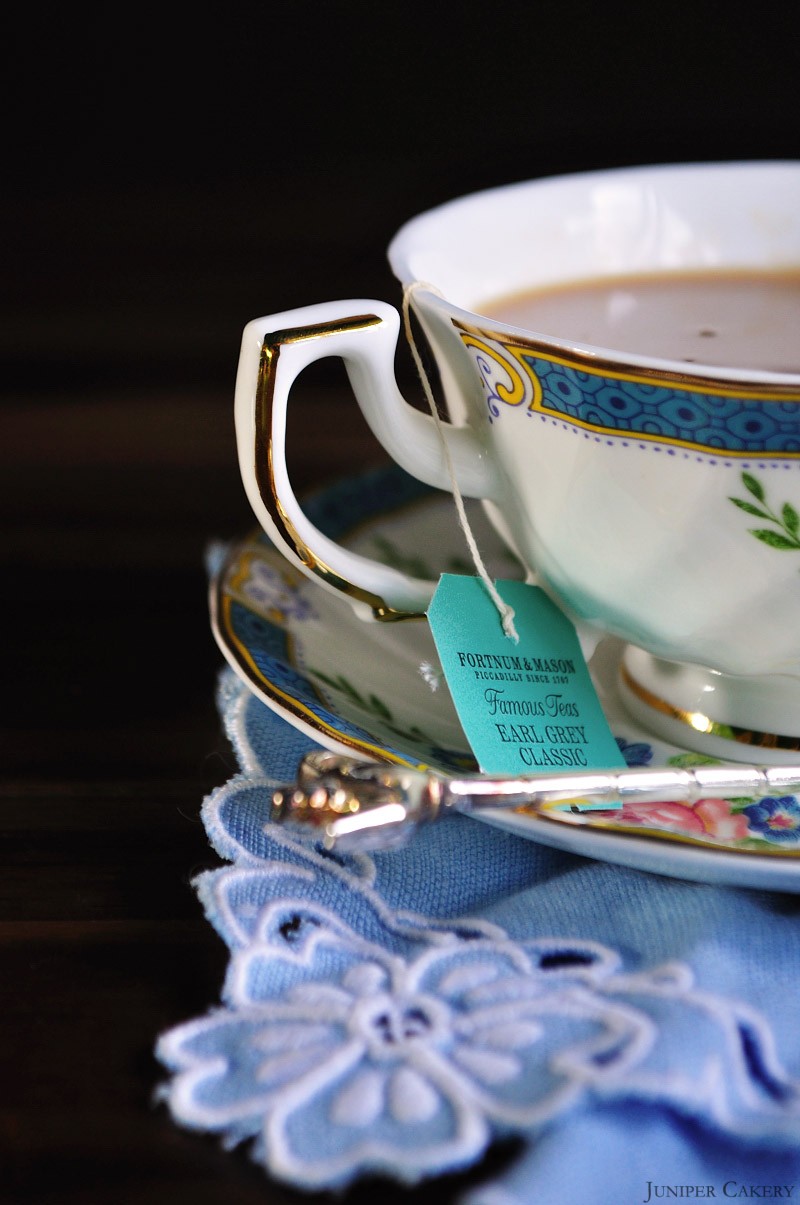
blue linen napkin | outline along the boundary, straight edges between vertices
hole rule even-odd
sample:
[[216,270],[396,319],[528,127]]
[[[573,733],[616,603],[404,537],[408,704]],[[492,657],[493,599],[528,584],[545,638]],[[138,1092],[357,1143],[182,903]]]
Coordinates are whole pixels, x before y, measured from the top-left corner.
[[263,705],[229,670],[220,678],[219,707],[241,771],[203,802],[208,839],[227,865],[200,875],[194,884],[209,920],[231,950],[219,1005],[160,1036],[156,1052],[169,1074],[161,1092],[178,1124],[219,1134],[227,1146],[244,1143],[268,1175],[307,1190],[342,1188],[362,1176],[378,1174],[409,1183],[478,1164],[493,1141],[514,1136],[522,1142],[517,1160],[465,1199],[468,1205],[587,1202],[614,1205],[680,1198],[800,1199],[800,897],[688,883],[581,858],[456,815],[429,825],[399,852],[341,857],[299,843],[264,821],[272,787],[294,779],[300,758],[314,743]]

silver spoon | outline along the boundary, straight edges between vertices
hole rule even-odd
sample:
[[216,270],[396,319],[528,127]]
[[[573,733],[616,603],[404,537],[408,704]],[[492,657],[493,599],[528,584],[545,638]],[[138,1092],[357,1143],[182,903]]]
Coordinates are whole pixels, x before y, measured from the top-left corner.
[[[493,778],[475,774],[459,778],[382,763],[369,762],[321,750],[306,755],[300,763],[297,782],[273,791],[269,819],[297,835],[311,838],[330,850],[350,852],[392,848],[405,842],[419,826],[449,812],[468,813],[478,810],[524,808],[554,822],[598,826],[597,812],[606,809],[604,820],[613,824],[613,815],[622,802],[694,802],[704,798],[759,797],[800,793],[800,766],[767,766],[712,765],[689,769],[669,768],[586,771],[569,774]],[[719,841],[699,842],[719,847]]]

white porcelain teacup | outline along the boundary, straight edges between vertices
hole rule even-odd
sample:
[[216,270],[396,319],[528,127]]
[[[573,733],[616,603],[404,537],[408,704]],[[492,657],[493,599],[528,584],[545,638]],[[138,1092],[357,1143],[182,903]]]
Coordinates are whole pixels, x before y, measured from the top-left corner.
[[[245,328],[236,391],[236,418],[242,478],[250,501],[265,531],[302,570],[382,620],[424,610],[435,586],[345,550],[309,523],[290,486],[284,449],[287,399],[292,381],[308,363],[325,356],[342,356],[363,415],[390,455],[415,477],[449,491],[451,468],[464,495],[482,499],[493,522],[533,576],[556,598],[581,631],[612,634],[627,642],[620,682],[626,703],[655,730],[710,755],[750,761],[793,761],[800,746],[800,227],[800,164],[757,162],[631,168],[535,180],[461,198],[410,220],[389,245],[389,258],[430,346],[451,421],[440,425],[400,397],[393,369],[399,326],[398,310],[372,299],[333,302],[259,318]],[[569,295],[585,281],[609,284],[607,306],[624,311],[636,280],[694,285],[710,273],[730,291],[755,277],[783,281],[798,272],[787,306],[798,336],[794,360],[778,361],[774,347],[762,353],[734,326],[722,353],[713,314],[699,322],[680,292],[669,317],[646,330],[680,328],[685,313],[691,354],[637,345],[619,351],[613,332],[599,340],[567,317],[518,326],[494,299],[541,290]]]

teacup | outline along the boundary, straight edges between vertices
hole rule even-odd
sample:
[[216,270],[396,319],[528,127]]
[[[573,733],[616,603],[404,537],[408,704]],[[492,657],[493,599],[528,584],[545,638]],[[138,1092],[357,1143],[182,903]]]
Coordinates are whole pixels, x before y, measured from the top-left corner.
[[800,745],[800,348],[786,365],[769,350],[763,362],[737,330],[720,354],[711,315],[692,333],[691,353],[616,347],[613,334],[596,341],[568,316],[522,327],[494,300],[536,290],[567,293],[585,282],[603,282],[623,296],[633,280],[688,283],[710,272],[728,282],[800,271],[800,163],[753,162],[640,167],[545,178],[466,196],[410,220],[391,241],[388,256],[427,340],[450,421],[443,423],[407,403],[398,392],[393,367],[401,317],[395,308],[374,300],[345,300],[279,313],[250,322],[244,332],[236,391],[236,419],[242,480],[259,522],[288,558],[325,587],[342,593],[367,614],[386,621],[424,612],[435,585],[343,549],[309,523],[290,485],[285,453],[286,407],[291,384],[303,367],[322,357],[341,356],[364,417],[391,457],[428,484],[481,499],[492,521],[529,572],[574,620],[586,644],[605,633],[626,641],[619,682],[625,701],[654,731],[713,756],[746,761],[791,761]]

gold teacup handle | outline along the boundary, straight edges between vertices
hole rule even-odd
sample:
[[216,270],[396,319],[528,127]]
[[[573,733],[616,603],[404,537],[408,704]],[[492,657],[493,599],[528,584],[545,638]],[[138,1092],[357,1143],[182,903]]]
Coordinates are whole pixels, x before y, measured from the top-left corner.
[[235,413],[240,472],[250,504],[266,533],[290,561],[325,588],[347,597],[362,614],[389,622],[424,613],[437,583],[414,577],[342,547],[319,530],[304,513],[294,493],[287,468],[285,443],[287,404],[292,383],[304,368],[320,358],[341,357],[360,408],[373,433],[397,463],[422,481],[449,491],[452,486],[444,448],[445,440],[453,470],[463,495],[484,498],[495,495],[492,465],[470,428],[441,424],[406,403],[394,382],[394,360],[401,320],[395,308],[374,300],[354,300],[306,307],[256,319],[244,329],[236,386]]

